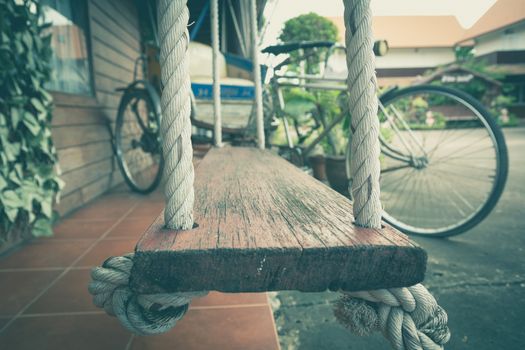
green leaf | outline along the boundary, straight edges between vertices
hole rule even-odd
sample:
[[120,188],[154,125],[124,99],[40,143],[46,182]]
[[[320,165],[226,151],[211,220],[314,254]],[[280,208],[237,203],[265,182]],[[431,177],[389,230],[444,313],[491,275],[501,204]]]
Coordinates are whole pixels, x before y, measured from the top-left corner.
[[61,190],[64,188],[65,184],[65,183],[61,178],[57,177],[55,177],[54,180],[56,183],[60,191]]
[[39,123],[36,119],[32,114],[28,112],[24,112],[23,122],[24,124],[31,133],[35,136],[36,136],[40,133],[41,129],[41,127]]
[[18,208],[23,207],[23,203],[15,191],[9,190],[5,190],[7,191],[3,191],[0,200],[6,208]]
[[37,111],[45,113],[46,111],[47,113],[46,107],[36,98],[31,98],[30,103],[34,106]]
[[18,209],[16,208],[5,208],[4,211],[6,215],[11,223],[14,223],[18,214]]
[[23,179],[23,173],[22,164],[18,163],[14,165],[14,168],[16,173],[20,179]]
[[49,94],[45,89],[41,89],[39,90],[42,95],[43,98],[45,102],[49,103],[52,102],[53,98],[52,98],[51,94]]
[[0,139],[3,146],[4,152],[9,162],[10,161],[15,161],[18,156],[20,153],[20,144],[15,142],[10,142],[4,137],[0,135]]
[[17,171],[11,171],[9,174],[9,179],[11,182],[16,184],[20,186],[21,184],[21,177],[15,172]]
[[7,188],[7,182],[2,174],[1,176],[0,174],[0,190],[3,190],[6,186]]
[[21,114],[19,109],[15,107],[13,107],[12,106],[10,115],[11,117],[11,124],[14,129],[16,129],[18,126],[19,121],[20,123],[21,118]]
[[40,203],[42,213],[48,218],[51,219],[53,214],[51,199],[53,198],[49,198]]
[[53,234],[51,220],[41,218],[36,220],[33,226],[32,232],[34,236],[38,237],[45,236],[52,236]]

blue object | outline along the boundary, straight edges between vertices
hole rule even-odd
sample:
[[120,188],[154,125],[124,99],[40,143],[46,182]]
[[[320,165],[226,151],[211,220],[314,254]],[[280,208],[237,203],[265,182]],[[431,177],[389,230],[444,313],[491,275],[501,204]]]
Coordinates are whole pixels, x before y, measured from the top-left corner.
[[253,68],[253,64],[249,59],[236,55],[228,53],[223,53],[225,60],[228,65],[231,65],[239,68],[246,71],[251,72],[252,72]]
[[[221,98],[228,100],[253,100],[255,95],[255,90],[253,86],[224,85],[221,84]],[[211,100],[213,97],[213,87],[211,84],[193,83],[191,85],[193,93],[196,99],[200,99]]]

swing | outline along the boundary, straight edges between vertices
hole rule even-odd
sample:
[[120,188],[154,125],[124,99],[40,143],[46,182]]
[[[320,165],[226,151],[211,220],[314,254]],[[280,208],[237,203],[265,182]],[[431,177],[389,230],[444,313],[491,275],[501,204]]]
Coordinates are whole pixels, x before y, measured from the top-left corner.
[[[188,44],[186,0],[160,0],[158,9],[163,84],[162,104],[163,116],[161,129],[166,167],[166,208],[138,242],[134,254],[110,258],[100,267],[93,268],[89,289],[94,297],[94,303],[119,319],[126,328],[139,334],[154,334],[168,331],[184,315],[192,298],[204,295],[211,290],[226,292],[253,292],[287,290],[314,292],[329,290],[345,292],[335,311],[337,318],[358,335],[380,329],[395,349],[441,349],[450,337],[445,313],[422,285],[426,264],[426,253],[405,236],[386,224],[381,224],[381,207],[379,201],[378,128],[376,86],[372,49],[370,0],[345,0],[346,40],[353,136],[352,142],[354,178],[352,190],[355,198],[353,205],[345,198],[264,148],[261,81],[257,53],[256,0],[251,0],[251,23],[257,120],[258,148],[223,146],[221,141],[220,88],[217,58],[213,63],[213,82],[215,133],[215,148],[209,151],[197,168],[195,179],[192,163],[189,85],[186,53]],[[218,21],[217,0],[211,0],[213,58],[218,57]]]

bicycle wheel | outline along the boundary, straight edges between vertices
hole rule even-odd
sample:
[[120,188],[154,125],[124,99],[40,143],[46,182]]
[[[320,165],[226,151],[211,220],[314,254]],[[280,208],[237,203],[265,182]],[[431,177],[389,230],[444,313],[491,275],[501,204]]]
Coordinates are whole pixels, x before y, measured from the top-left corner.
[[382,98],[379,112],[381,145],[381,198],[384,209],[384,219],[393,226],[409,234],[445,237],[459,234],[473,227],[485,218],[495,206],[502,193],[506,181],[508,169],[508,157],[506,145],[501,130],[489,113],[477,100],[459,90],[433,85],[411,87],[390,93]]
[[147,89],[139,88],[132,88],[126,90],[120,102],[116,121],[115,142],[116,155],[119,167],[127,184],[133,191],[144,194],[150,193],[157,187],[162,177],[163,163],[159,130],[160,122],[160,112],[157,96],[153,96]]

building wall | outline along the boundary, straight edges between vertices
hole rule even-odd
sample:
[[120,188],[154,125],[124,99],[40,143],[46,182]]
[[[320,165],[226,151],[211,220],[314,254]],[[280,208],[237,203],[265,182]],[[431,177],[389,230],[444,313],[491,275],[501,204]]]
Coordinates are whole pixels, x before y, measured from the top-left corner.
[[138,16],[133,0],[88,0],[90,40],[95,96],[91,97],[59,93],[54,93],[55,107],[52,134],[58,153],[60,166],[62,170],[62,179],[66,182],[61,201],[56,208],[62,215],[79,207],[123,181],[114,158],[109,127],[113,128],[121,92],[115,92],[115,88],[125,86],[132,81],[134,62],[140,53],[140,37]]
[[449,47],[447,48],[393,48],[384,56],[376,58],[376,67],[379,69],[402,68],[433,67],[455,61],[455,58],[453,48]]
[[481,36],[475,40],[475,56],[481,56],[499,51],[512,51],[525,50],[525,22],[521,23],[504,31],[498,31]]

